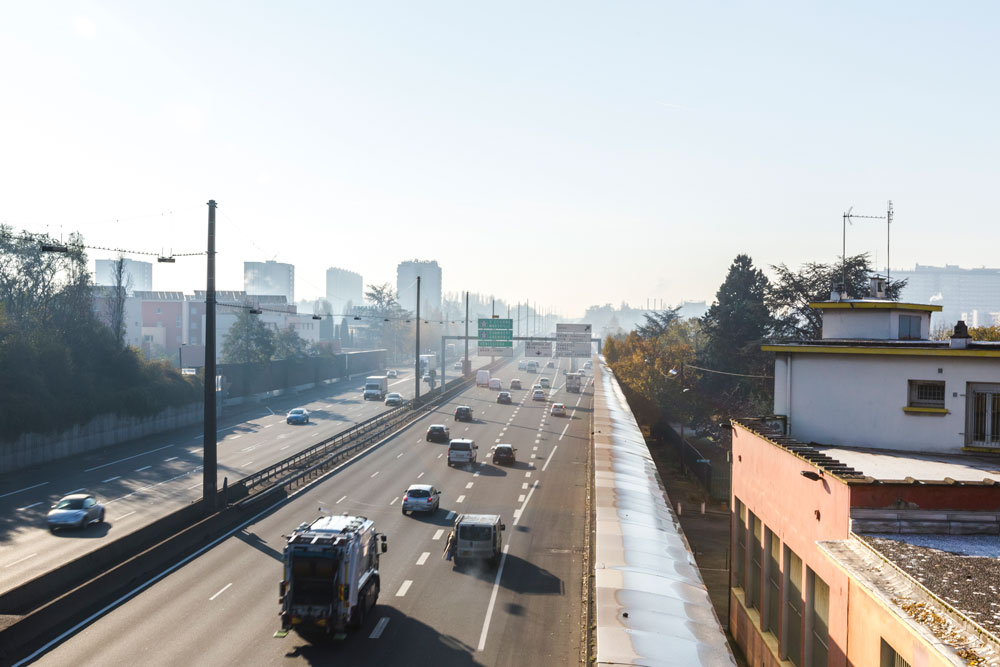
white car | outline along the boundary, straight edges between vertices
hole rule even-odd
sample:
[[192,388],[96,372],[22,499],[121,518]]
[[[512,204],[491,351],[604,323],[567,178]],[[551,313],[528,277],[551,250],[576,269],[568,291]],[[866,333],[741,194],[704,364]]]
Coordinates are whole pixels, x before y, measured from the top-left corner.
[[540,384],[542,388],[550,388],[551,384],[549,378],[547,377],[544,377],[540,378],[539,383]]
[[564,404],[560,403],[552,403],[550,411],[551,416],[566,416],[566,409]]
[[515,378],[510,381],[509,385],[509,389],[515,389],[519,390],[522,388],[521,383],[521,379]]
[[545,401],[546,399],[545,392],[541,389],[535,389],[532,394],[532,400],[539,401]]
[[386,372],[386,376],[389,378],[395,378],[399,375],[395,369],[390,369]]
[[403,497],[402,502],[402,513],[418,511],[434,512],[439,508],[440,498],[440,493],[438,489],[432,485],[420,484],[413,484],[408,488]]
[[489,383],[489,389],[498,391],[502,389],[502,383],[500,379],[493,377],[495,378],[490,378]]

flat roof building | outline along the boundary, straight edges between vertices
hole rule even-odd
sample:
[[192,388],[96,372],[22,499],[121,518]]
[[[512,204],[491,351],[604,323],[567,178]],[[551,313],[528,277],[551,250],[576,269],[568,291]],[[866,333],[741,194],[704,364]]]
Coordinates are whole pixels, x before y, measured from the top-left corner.
[[247,294],[258,295],[284,295],[288,303],[294,303],[295,279],[294,265],[269,261],[263,262],[244,262],[244,290]]

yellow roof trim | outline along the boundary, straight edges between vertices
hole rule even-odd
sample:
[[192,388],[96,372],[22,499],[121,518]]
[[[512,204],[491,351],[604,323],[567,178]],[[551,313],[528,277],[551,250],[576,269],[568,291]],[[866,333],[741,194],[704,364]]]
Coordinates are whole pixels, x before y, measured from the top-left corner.
[[938,305],[906,303],[890,301],[848,301],[835,301],[813,302],[809,303],[810,308],[817,309],[872,309],[903,310],[933,312],[941,312],[943,307]]
[[940,348],[903,348],[881,347],[845,346],[795,345],[762,345],[761,350],[767,352],[815,353],[824,354],[845,354],[887,356],[911,356],[1000,358],[1000,349],[962,349]]

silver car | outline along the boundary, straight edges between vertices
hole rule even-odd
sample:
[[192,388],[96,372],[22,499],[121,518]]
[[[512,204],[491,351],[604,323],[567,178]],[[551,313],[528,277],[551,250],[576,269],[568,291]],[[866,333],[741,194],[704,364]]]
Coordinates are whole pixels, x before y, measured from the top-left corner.
[[58,528],[84,528],[93,523],[104,523],[105,507],[98,502],[94,496],[87,494],[73,494],[64,497],[57,502],[48,513],[47,520],[49,529],[54,531]]
[[439,508],[440,498],[440,491],[431,485],[421,484],[414,484],[409,487],[403,496],[402,505],[402,513],[418,511],[434,512]]

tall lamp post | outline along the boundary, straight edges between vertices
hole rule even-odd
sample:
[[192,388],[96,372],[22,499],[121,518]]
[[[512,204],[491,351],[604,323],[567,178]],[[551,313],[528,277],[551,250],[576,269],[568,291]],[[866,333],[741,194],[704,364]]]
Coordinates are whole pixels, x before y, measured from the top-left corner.
[[214,199],[208,202],[209,209],[208,228],[206,309],[204,387],[203,475],[203,498],[207,514],[215,513],[217,497],[216,382],[216,302],[215,279],[215,213],[217,205]]

